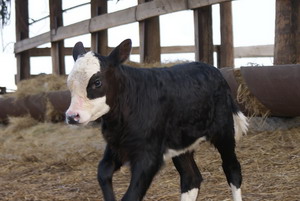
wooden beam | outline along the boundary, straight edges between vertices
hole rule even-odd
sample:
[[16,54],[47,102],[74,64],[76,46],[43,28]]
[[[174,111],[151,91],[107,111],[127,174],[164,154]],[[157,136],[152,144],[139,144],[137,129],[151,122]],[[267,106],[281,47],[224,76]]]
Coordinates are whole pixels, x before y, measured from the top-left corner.
[[221,42],[220,49],[219,62],[218,67],[233,67],[234,65],[234,57],[233,38],[232,17],[232,7],[231,2],[220,3],[220,18]]
[[205,6],[207,7],[202,7],[194,10],[194,18],[195,40],[195,57],[196,61],[199,61],[204,62],[209,64],[213,64],[213,50],[212,29],[212,10],[211,6]]
[[255,57],[273,57],[274,49],[274,45],[262,45],[258,46],[251,46],[235,47],[234,50],[234,58],[238,58]]
[[232,1],[234,0],[189,0],[187,1],[188,3],[188,7],[189,9],[193,9],[207,6],[220,3]]
[[46,43],[52,42],[51,41],[51,37],[50,32],[46,32],[46,33],[30,38],[24,39],[20,41],[16,41],[16,42],[14,46],[14,50],[15,54],[20,53],[27,50],[37,47]]
[[[160,44],[160,36],[159,17],[157,16],[155,17],[149,18],[139,22],[139,26],[140,46],[140,62],[143,63],[151,63],[160,62],[161,51]],[[138,4],[142,4],[146,2],[150,2],[152,0],[138,0]]]
[[33,57],[46,56],[51,56],[51,48],[35,48],[28,50],[29,54],[29,56]]
[[[52,67],[52,73],[55,74],[59,75],[63,75],[65,74],[65,70],[64,51],[64,41],[63,40],[59,41],[51,42],[51,47]],[[49,0],[50,18],[50,30],[57,30],[58,28],[63,26],[62,4],[62,0]]]
[[231,1],[232,0],[154,0],[152,1],[147,1],[146,3],[140,4],[136,7],[136,17],[137,21],[140,21],[149,18],[161,15],[175,12],[190,9],[194,9],[211,5],[219,3]]
[[[15,3],[16,23],[16,42],[21,41],[28,38],[29,36],[28,14],[28,0],[16,0]],[[30,77],[30,60],[29,55],[27,51],[23,51],[25,52],[20,52],[16,54],[17,64],[17,68],[16,83],[24,79],[26,79]]]
[[274,65],[287,64],[293,64],[300,63],[300,13],[299,15],[300,9],[300,0],[276,0],[276,16],[275,37],[274,60]]
[[104,14],[96,17],[92,18],[90,22],[89,29],[90,32],[94,32],[99,31],[118,26],[130,23],[136,22],[136,7],[137,6],[125,9],[111,13]]
[[[105,30],[99,31],[92,33],[91,38],[91,47],[92,51],[99,53],[101,55],[107,55],[108,53],[107,46],[108,48],[108,36],[107,29]],[[107,0],[91,0],[91,18],[107,13]]]
[[[272,45],[261,45],[259,46],[251,46],[235,47],[234,50],[234,56],[235,58],[256,57],[273,57],[274,50],[274,46]],[[195,46],[164,46],[166,47],[161,47],[161,53],[164,54],[185,53],[194,53],[195,51]],[[50,49],[52,48],[35,48],[29,50],[29,56],[37,57],[40,56],[50,56]],[[65,56],[69,56],[72,55],[72,47],[65,47],[64,50]],[[133,47],[132,50],[131,54],[139,54],[140,52],[139,47]],[[214,52],[216,52],[218,47],[216,44],[214,47]],[[108,47],[108,51],[111,52],[113,49],[113,47]],[[90,51],[90,47],[85,47],[86,51]]]
[[[146,3],[142,3],[137,6],[136,13],[136,19],[139,21],[147,19],[153,17],[165,14],[174,12],[188,9],[186,1],[180,0],[154,0],[152,1],[143,1]],[[141,1],[140,1],[138,2],[143,2]]]

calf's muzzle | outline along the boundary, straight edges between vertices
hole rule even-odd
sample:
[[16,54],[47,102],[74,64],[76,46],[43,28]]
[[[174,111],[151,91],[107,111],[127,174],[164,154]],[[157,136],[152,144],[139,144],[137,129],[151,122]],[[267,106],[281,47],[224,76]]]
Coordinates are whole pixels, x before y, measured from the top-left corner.
[[66,122],[69,124],[78,124],[80,119],[80,115],[78,113],[74,113],[70,114],[66,113]]

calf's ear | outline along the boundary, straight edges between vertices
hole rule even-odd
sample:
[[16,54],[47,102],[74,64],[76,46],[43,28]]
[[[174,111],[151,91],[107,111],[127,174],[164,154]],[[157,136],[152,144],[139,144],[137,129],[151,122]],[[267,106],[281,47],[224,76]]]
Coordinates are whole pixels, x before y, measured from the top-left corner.
[[124,62],[128,59],[131,52],[132,44],[131,40],[129,39],[127,39],[122,42],[110,53],[109,58],[113,65],[118,65]]
[[82,42],[77,42],[74,47],[73,50],[73,58],[75,62],[80,54],[81,55],[82,55],[86,53],[86,51],[84,47]]

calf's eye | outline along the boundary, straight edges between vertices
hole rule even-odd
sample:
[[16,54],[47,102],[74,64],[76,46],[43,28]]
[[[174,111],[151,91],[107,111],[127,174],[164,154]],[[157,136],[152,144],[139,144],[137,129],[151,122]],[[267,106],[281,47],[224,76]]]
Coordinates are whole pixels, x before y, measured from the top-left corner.
[[101,87],[102,83],[98,78],[97,80],[95,80],[93,84],[95,88],[97,88]]

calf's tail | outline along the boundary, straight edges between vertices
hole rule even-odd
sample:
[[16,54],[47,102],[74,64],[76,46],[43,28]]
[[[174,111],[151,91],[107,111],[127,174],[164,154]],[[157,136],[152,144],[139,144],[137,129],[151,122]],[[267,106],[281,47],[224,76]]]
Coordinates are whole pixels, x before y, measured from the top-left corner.
[[235,141],[238,142],[241,138],[242,136],[247,134],[249,124],[248,119],[239,109],[236,104],[232,97],[230,97],[231,99],[232,109],[233,113],[234,127],[235,137]]

